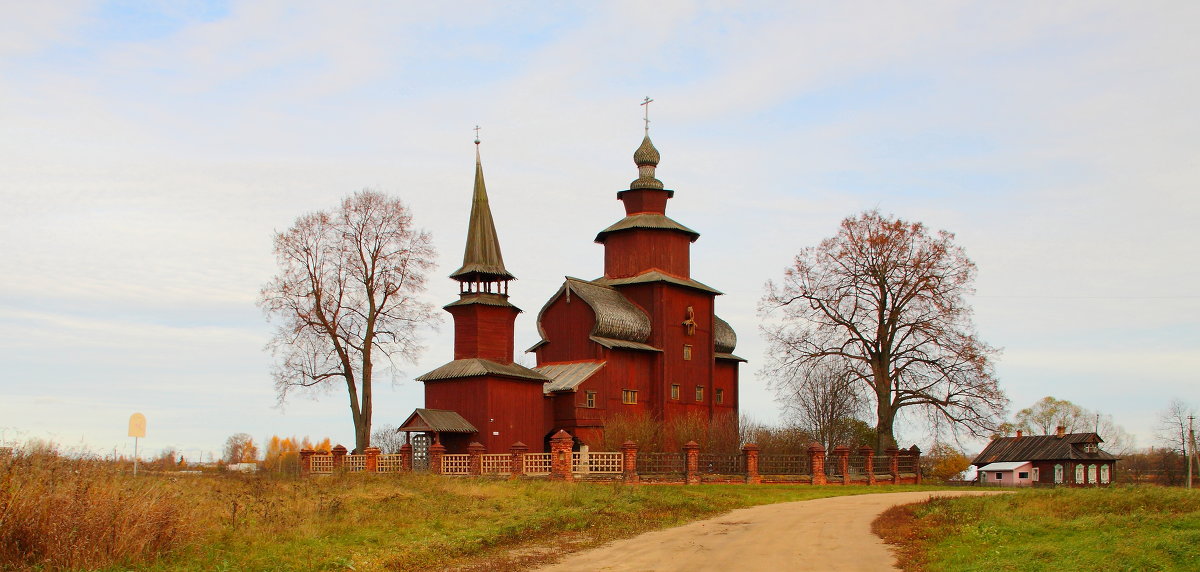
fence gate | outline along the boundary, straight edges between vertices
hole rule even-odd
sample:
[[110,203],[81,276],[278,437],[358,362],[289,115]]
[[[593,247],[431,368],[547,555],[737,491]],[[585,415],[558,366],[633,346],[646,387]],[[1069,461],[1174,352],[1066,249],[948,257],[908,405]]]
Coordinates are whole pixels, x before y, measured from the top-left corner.
[[426,434],[416,434],[411,437],[411,443],[413,450],[412,466],[414,471],[420,471],[424,472],[429,470],[429,455],[430,437]]

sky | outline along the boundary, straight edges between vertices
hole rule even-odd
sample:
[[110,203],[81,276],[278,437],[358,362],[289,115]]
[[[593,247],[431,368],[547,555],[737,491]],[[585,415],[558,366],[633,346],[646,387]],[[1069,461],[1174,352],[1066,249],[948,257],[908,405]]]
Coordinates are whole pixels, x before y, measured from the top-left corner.
[[[654,2],[535,3],[67,2],[0,4],[0,441],[50,439],[67,448],[130,454],[127,420],[135,410],[148,417],[143,452],[174,448],[193,460],[217,454],[230,434],[326,437],[351,446],[353,433],[344,389],[277,404],[265,345],[271,330],[255,300],[274,272],[271,237],[306,212],[333,208],[345,195],[370,187],[404,199],[441,253],[426,298],[439,306],[458,297],[449,275],[461,262],[474,168],[473,127],[480,125],[487,188],[518,307],[517,350],[536,342],[536,313],[567,276],[594,278],[603,272],[603,253],[594,234],[624,216],[615,195],[638,175],[631,156],[642,138],[643,97],[652,97],[650,133],[662,156],[657,176],[676,193],[667,214],[702,234],[692,249],[692,277],[723,291],[716,310],[739,334],[742,412],[767,424],[782,418],[766,378],[757,302],[798,251],[834,234],[841,219],[871,208],[951,232],[979,268],[972,303],[980,338],[1002,349],[995,370],[1016,411],[1048,394],[1111,415],[1142,446],[1154,444],[1155,417],[1173,397],[1200,405],[1200,257],[1200,111],[1200,4],[1192,2]],[[422,386],[411,379],[452,359],[448,315],[438,331],[427,331],[423,356],[377,383],[375,424],[397,424],[422,402]],[[928,444],[925,429],[912,421],[898,428],[900,442]]]

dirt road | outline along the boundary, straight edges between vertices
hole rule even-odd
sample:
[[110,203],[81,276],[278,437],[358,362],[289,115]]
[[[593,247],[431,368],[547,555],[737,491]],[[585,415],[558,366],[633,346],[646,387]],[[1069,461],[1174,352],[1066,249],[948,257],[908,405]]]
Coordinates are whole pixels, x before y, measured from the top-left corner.
[[623,571],[740,571],[778,571],[797,570],[838,571],[895,571],[893,556],[883,542],[870,531],[870,524],[876,516],[891,506],[919,502],[933,496],[953,496],[988,493],[969,491],[947,491],[874,494],[836,497],[739,509],[718,517],[668,529],[648,533],[569,556],[557,563],[537,570],[544,572]]

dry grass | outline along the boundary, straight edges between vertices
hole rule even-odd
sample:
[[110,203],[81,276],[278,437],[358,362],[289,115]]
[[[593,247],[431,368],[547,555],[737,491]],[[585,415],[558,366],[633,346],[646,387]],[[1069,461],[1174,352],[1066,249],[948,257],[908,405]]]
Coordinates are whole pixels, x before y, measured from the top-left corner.
[[198,529],[189,504],[181,501],[182,489],[150,479],[137,479],[116,469],[113,464],[95,459],[72,459],[45,450],[31,453],[17,451],[0,460],[0,568],[75,569],[145,561],[185,544],[196,537]]

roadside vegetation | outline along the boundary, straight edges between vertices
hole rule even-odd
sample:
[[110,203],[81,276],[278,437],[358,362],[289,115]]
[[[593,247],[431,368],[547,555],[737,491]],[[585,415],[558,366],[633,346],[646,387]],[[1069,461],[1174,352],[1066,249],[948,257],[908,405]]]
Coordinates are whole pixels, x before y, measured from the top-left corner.
[[902,569],[937,571],[1072,570],[1103,569],[1126,570],[1196,570],[1200,559],[1200,492],[1173,488],[1128,486],[1096,489],[1037,489],[984,497],[941,498],[918,504],[896,507],[884,513],[875,523],[874,530],[899,550]]
[[550,560],[562,551],[574,550],[747,506],[841,495],[923,490],[930,487],[829,487],[765,485],[629,486],[617,483],[562,483],[539,480],[466,479],[420,475],[351,475],[300,479],[267,474],[197,473],[147,471],[133,478],[128,466],[97,459],[60,455],[51,449],[34,452],[16,451],[0,459],[0,570],[128,570],[439,570],[454,567],[464,570],[512,570]]

